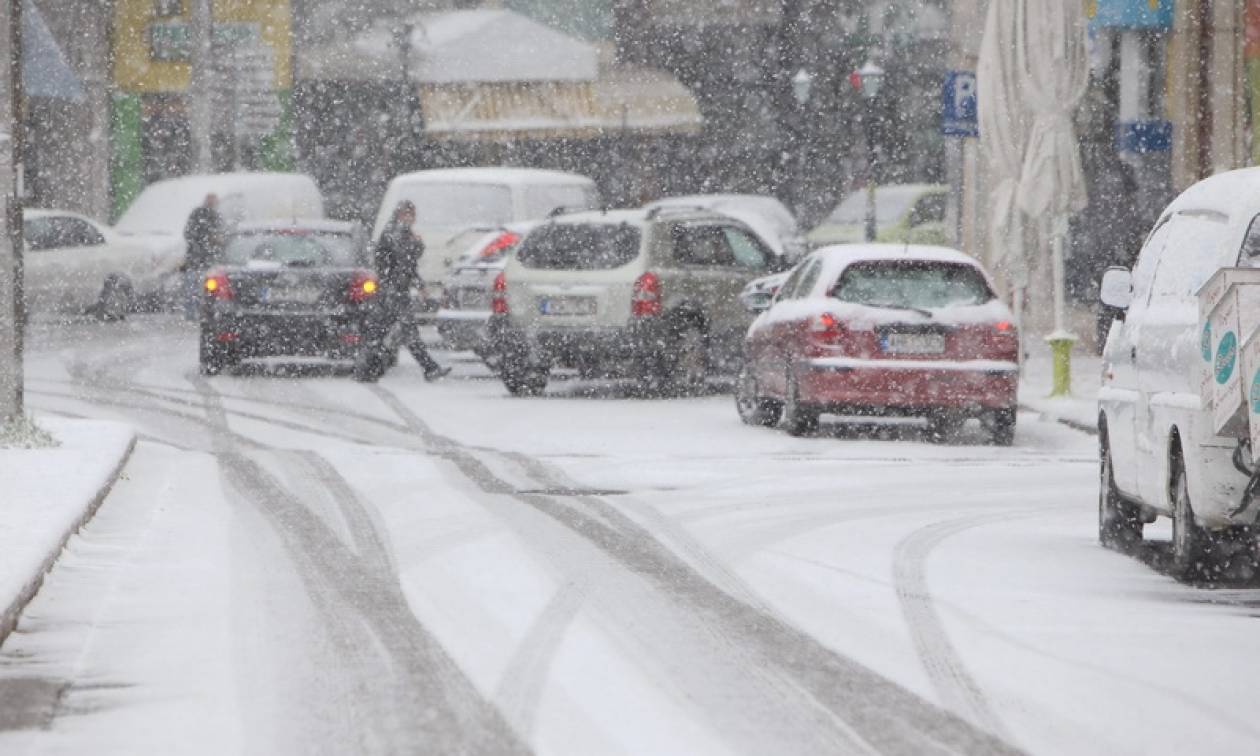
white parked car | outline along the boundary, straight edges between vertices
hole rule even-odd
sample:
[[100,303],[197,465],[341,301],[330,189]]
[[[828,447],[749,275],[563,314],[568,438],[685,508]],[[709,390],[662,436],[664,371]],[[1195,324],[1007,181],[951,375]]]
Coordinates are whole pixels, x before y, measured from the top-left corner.
[[469,235],[474,239],[470,245],[464,238],[463,251],[453,264],[445,282],[445,298],[436,320],[437,328],[446,346],[453,349],[475,351],[491,366],[497,365],[496,356],[488,343],[486,327],[491,317],[491,307],[494,281],[527,234],[538,224],[530,222],[509,225],[498,229],[481,229]]
[[[276,220],[321,219],[325,218],[322,194],[313,178],[300,174],[260,172],[191,175],[158,181],[147,186],[116,222],[114,229],[129,241],[146,246],[165,260],[173,259],[181,266],[185,255],[184,228],[191,213],[212,192],[220,198],[219,210],[228,226]],[[181,285],[176,275],[169,275],[163,280],[160,298],[168,300],[160,304],[169,305],[180,296]]]
[[382,201],[372,235],[373,244],[379,239],[399,203],[404,200],[413,201],[418,212],[414,229],[426,246],[426,253],[420,261],[420,275],[425,284],[425,298],[435,303],[441,303],[443,283],[455,257],[448,248],[448,241],[471,227],[497,227],[509,224],[543,219],[557,210],[595,209],[600,203],[599,193],[592,179],[580,175],[556,171],[515,168],[460,168],[421,171],[398,176],[392,180]]
[[158,254],[148,247],[119,234],[108,226],[76,213],[57,210],[26,209],[23,214],[25,296],[28,312],[92,312],[104,320],[120,319],[133,310],[136,303],[156,292],[163,277],[178,270],[180,259]]
[[1099,422],[1101,440],[1100,541],[1109,546],[1128,549],[1142,540],[1144,525],[1163,515],[1173,520],[1173,569],[1182,577],[1212,576],[1225,568],[1233,543],[1251,539],[1260,504],[1243,493],[1250,479],[1233,465],[1238,439],[1216,436],[1212,410],[1202,398],[1202,383],[1209,374],[1211,350],[1204,351],[1197,293],[1221,267],[1260,267],[1260,168],[1217,175],[1190,188],[1166,209],[1145,243],[1133,271],[1109,270],[1103,282],[1104,303],[1123,311],[1123,318],[1112,325],[1104,350]]

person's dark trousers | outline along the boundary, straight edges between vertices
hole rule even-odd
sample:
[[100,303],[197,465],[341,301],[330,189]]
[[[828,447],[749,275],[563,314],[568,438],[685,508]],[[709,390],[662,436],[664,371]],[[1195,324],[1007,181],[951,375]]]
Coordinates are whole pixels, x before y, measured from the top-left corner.
[[400,340],[427,375],[439,369],[440,365],[432,357],[421,339],[414,309],[410,297],[405,294],[388,294],[381,299],[369,338],[370,348],[383,357],[386,339],[394,327],[400,328]]

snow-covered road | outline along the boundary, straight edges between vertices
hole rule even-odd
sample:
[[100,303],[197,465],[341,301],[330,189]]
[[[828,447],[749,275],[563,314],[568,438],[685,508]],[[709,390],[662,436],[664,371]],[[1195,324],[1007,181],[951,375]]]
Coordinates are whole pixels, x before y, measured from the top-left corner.
[[1179,585],[1144,564],[1103,550],[1095,544],[1096,458],[1093,438],[1026,416],[1014,448],[929,444],[917,429],[828,425],[817,439],[741,426],[728,396],[662,402],[631,398],[617,384],[558,382],[543,400],[513,399],[477,365],[461,361],[452,380],[427,386],[409,361],[373,388],[314,367],[208,379],[196,376],[193,327],[171,319],[145,316],[122,324],[34,328],[28,369],[30,401],[39,412],[129,421],[141,439],[126,476],[61,561],[0,653],[0,753],[474,753],[1094,753],[1253,753],[1260,737],[1250,706],[1260,690],[1260,590],[1207,591]]

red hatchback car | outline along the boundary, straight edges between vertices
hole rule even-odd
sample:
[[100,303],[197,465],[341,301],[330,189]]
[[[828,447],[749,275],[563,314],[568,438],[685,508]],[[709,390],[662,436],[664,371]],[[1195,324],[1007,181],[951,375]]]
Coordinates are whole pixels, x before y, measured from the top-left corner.
[[745,341],[746,363],[738,384],[737,403],[741,419],[750,425],[781,425],[795,436],[815,431],[821,414],[925,418],[934,439],[953,438],[969,418],[980,419],[996,445],[1012,445],[1016,427],[1020,342],[1010,311],[998,298],[986,272],[973,258],[950,249],[899,245],[846,245],[819,249],[799,264],[768,309],[752,325]]

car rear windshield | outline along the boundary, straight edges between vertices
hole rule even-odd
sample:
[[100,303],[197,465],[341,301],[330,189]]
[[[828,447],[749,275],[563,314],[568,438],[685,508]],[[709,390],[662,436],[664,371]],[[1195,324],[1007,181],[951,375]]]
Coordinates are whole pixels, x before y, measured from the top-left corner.
[[245,265],[251,263],[273,263],[289,267],[348,267],[356,264],[356,245],[353,236],[342,234],[331,234],[266,232],[237,234],[229,238],[225,250],[225,262],[234,265]]
[[956,306],[984,305],[995,297],[981,272],[971,265],[926,261],[872,261],[850,265],[841,276],[831,295],[842,301],[871,306],[941,309]]
[[558,224],[550,224],[534,230],[521,245],[517,254],[522,265],[528,268],[543,269],[592,270],[613,269],[628,264],[638,256],[641,236],[638,229],[630,226]]

